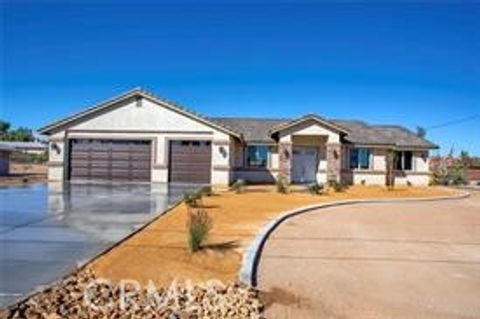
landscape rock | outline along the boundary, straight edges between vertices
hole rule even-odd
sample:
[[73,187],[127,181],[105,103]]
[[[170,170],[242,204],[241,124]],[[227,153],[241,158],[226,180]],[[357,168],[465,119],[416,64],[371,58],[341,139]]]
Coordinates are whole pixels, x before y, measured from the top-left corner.
[[28,299],[11,307],[6,313],[6,318],[47,319],[58,319],[62,318],[81,319],[141,318],[162,319],[174,319],[233,318],[258,319],[263,318],[263,305],[260,300],[258,292],[251,288],[236,284],[225,285],[219,282],[210,282],[202,284],[174,283],[169,287],[159,288],[152,293],[151,289],[143,289],[130,284],[113,283],[97,278],[91,270],[83,270],[73,274],[54,286],[32,296]]

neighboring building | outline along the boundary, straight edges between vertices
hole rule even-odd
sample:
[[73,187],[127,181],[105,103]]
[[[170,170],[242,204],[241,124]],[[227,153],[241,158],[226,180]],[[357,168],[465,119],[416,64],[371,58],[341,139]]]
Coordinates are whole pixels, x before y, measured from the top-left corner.
[[37,142],[32,142],[12,141],[1,141],[0,144],[7,145],[13,149],[14,151],[29,154],[41,154],[47,151],[48,147],[49,146],[45,143]]
[[11,146],[0,143],[0,176],[5,176],[9,175],[10,161],[10,153],[14,150]]
[[469,168],[467,171],[467,178],[470,183],[477,185],[480,183],[480,168]]
[[341,120],[328,120],[313,114],[295,119],[211,118],[202,116],[141,89],[136,89],[79,113],[50,124],[40,129],[39,133],[49,135],[50,142],[49,180],[75,179],[80,180],[121,180],[165,182],[226,184],[236,179],[243,179],[253,182],[271,182],[280,176],[293,183],[324,182],[331,179],[353,183],[384,184],[386,172],[385,156],[389,150],[395,150],[397,155],[396,184],[428,185],[429,179],[428,153],[435,145],[402,127],[393,125],[370,125],[361,121]]

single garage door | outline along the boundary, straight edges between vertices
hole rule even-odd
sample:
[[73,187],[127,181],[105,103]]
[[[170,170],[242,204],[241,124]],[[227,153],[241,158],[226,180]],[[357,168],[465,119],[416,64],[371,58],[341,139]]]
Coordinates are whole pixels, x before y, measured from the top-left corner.
[[74,139],[70,141],[70,180],[77,180],[138,181],[151,181],[151,141],[88,139]]
[[209,184],[211,181],[211,158],[212,154],[210,141],[170,141],[170,156],[169,161],[170,165],[169,170],[169,182]]

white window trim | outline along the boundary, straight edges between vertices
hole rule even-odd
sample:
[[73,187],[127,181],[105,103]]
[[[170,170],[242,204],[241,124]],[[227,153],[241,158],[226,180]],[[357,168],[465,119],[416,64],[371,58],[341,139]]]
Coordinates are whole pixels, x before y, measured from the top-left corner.
[[[396,151],[402,155],[400,156],[401,162],[401,170],[395,169],[397,171],[410,172],[415,172],[416,170],[415,165],[415,156],[414,151],[404,150],[400,151]],[[411,169],[405,169],[405,152],[411,152],[412,155],[411,160]]]
[[[272,160],[271,159],[271,151],[270,147],[273,146],[270,144],[249,144],[244,147],[244,151],[243,162],[244,160],[243,166],[244,168],[257,169],[270,169]],[[253,147],[255,146],[263,146],[267,147],[267,162],[265,167],[261,167],[249,166],[248,163],[248,147]]]
[[[352,171],[360,172],[363,171],[371,171],[373,168],[373,162],[374,164],[373,156],[373,152],[371,148],[367,147],[363,147],[359,146],[361,147],[352,147],[348,148],[347,164],[347,168]],[[351,160],[351,155],[350,153],[352,149],[368,149],[369,151],[368,168],[361,168],[357,166],[356,168],[351,168],[350,163],[351,163],[350,158]]]

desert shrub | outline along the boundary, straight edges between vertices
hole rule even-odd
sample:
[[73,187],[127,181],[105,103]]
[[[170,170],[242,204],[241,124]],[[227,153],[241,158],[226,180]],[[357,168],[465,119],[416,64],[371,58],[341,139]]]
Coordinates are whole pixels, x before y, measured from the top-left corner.
[[189,207],[198,207],[201,201],[203,195],[201,192],[197,191],[192,191],[194,192],[188,192],[184,193],[184,200],[185,204]]
[[288,185],[284,177],[279,177],[276,182],[276,186],[277,192],[284,194],[288,193]]
[[439,168],[434,171],[432,177],[432,185],[464,185],[468,183],[467,174],[467,167],[461,163],[457,163],[449,167]]
[[205,209],[197,209],[196,211],[189,214],[189,219],[187,225],[188,232],[188,236],[187,240],[188,242],[188,246],[191,252],[194,253],[200,250],[202,245],[207,239],[212,226],[212,220],[208,214]]
[[232,189],[237,193],[243,193],[246,185],[246,181],[242,179],[237,179],[232,185]]
[[366,185],[366,180],[364,179],[361,180],[361,185],[364,186]]
[[324,190],[324,185],[322,184],[316,183],[312,183],[308,185],[308,189],[310,193],[310,194],[314,195],[318,195],[322,193]]
[[202,187],[199,191],[200,194],[202,194],[202,196],[211,196],[213,193],[212,187],[210,186],[206,186]]
[[329,180],[329,186],[335,190],[335,192],[342,192],[346,190],[348,186],[347,184],[343,182],[339,182],[335,180],[331,180],[330,182]]
[[406,183],[408,187],[411,187],[412,186],[412,182],[408,180],[407,179]]

